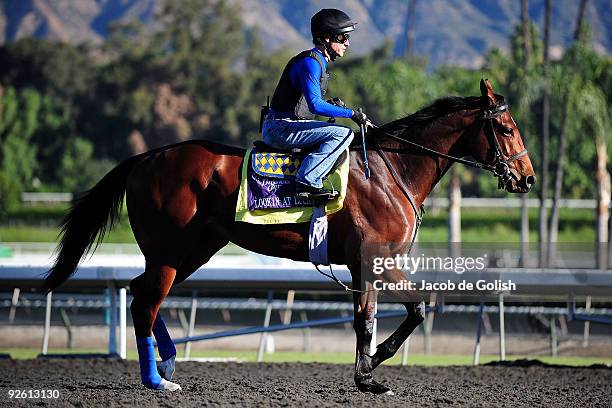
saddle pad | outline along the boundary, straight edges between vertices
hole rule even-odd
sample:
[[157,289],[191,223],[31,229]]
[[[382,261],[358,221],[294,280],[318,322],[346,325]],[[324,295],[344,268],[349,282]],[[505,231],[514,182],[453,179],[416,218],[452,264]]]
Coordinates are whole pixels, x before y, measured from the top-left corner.
[[252,151],[251,160],[253,171],[257,174],[265,177],[294,179],[301,162],[302,156],[278,152],[266,152]]
[[[261,209],[250,211],[248,201],[248,168],[251,164],[250,158],[252,154],[252,149],[248,149],[244,157],[241,169],[241,180],[236,207],[235,217],[235,221],[251,223],[252,224],[277,224],[310,222],[313,214],[313,207],[297,207],[278,209]],[[342,209],[348,183],[349,167],[348,151],[347,154],[347,159],[333,172],[324,180],[324,187],[328,188],[332,187],[340,192],[339,197],[325,204],[325,214],[331,214],[339,211]]]

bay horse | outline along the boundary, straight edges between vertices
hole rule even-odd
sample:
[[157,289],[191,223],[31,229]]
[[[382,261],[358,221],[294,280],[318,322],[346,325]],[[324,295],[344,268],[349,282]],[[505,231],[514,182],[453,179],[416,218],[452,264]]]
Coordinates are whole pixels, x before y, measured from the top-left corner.
[[[139,351],[143,384],[150,388],[176,390],[179,386],[170,382],[174,369],[175,350],[158,310],[171,288],[186,279],[229,242],[264,255],[308,261],[308,242],[309,224],[254,225],[235,221],[234,216],[245,150],[205,141],[194,140],[153,150],[127,159],[112,170],[87,193],[76,200],[63,223],[58,255],[44,282],[45,290],[53,290],[70,277],[82,259],[113,225],[121,210],[125,192],[129,219],[135,238],[146,260],[145,271],[129,283],[133,298],[131,309],[137,341],[155,335],[158,345],[167,340],[171,346],[158,349],[163,361],[158,368],[165,386],[151,381],[151,376],[157,378],[152,345]],[[349,182],[343,209],[329,216],[329,259],[331,263],[348,265],[355,287],[360,284],[361,247],[369,243],[408,242],[413,238],[420,216],[418,210],[427,196],[453,163],[459,162],[489,170],[500,179],[500,186],[510,192],[528,192],[535,181],[535,174],[518,129],[502,97],[495,94],[488,80],[480,80],[481,96],[443,98],[409,116],[370,130],[366,142],[372,176],[367,181],[363,178],[361,146],[354,142],[349,155],[350,165]],[[369,285],[370,290],[354,291],[354,330],[356,334],[356,353],[354,380],[359,390],[377,394],[392,393],[389,388],[373,379],[373,369],[393,355],[412,332],[423,320],[423,305],[414,301],[401,301],[407,311],[406,319],[372,354],[370,347],[377,294]],[[406,278],[401,270],[386,271],[385,280],[396,282]],[[461,158],[469,156],[475,160],[469,161]]]

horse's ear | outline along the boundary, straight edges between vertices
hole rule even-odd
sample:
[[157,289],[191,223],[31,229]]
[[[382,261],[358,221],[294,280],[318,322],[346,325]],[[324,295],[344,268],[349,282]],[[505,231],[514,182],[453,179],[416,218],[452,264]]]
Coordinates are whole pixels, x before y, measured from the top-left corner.
[[488,99],[489,105],[493,105],[497,102],[496,101],[493,89],[488,79],[481,79],[480,84],[480,88],[482,97]]

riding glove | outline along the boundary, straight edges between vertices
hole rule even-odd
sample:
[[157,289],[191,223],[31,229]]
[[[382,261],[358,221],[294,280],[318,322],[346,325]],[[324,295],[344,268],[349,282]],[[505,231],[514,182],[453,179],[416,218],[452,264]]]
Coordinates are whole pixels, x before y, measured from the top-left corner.
[[364,125],[364,126],[368,124],[368,119],[364,112],[353,111],[353,116],[352,114],[351,120],[352,120],[359,125]]

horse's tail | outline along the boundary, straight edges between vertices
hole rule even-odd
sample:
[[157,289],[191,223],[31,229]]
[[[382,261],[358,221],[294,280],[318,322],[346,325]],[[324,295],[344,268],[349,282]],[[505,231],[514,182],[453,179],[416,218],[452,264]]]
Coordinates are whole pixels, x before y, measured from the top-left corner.
[[133,168],[149,152],[132,157],[121,163],[104,176],[94,187],[73,201],[72,208],[61,224],[61,237],[54,266],[47,272],[42,289],[47,292],[55,289],[70,277],[75,271],[81,259],[91,250],[92,246],[96,242],[95,250],[107,232],[111,230],[121,211],[127,184],[128,177]]

